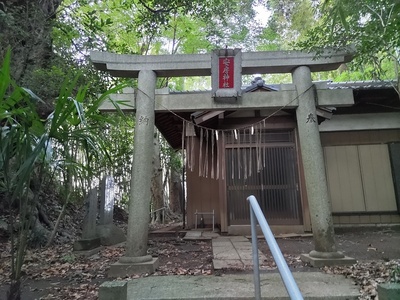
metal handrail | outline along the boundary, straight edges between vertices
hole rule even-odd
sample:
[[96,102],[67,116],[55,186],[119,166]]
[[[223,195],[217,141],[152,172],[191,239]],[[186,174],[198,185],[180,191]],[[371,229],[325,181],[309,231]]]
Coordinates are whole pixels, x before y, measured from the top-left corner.
[[286,289],[291,299],[299,300],[303,298],[299,289],[293,277],[278,245],[268,224],[262,211],[261,210],[257,200],[252,194],[247,199],[250,205],[251,232],[252,242],[252,249],[254,274],[255,298],[257,300],[261,300],[260,275],[259,262],[256,227],[256,220],[258,222],[277,266]]

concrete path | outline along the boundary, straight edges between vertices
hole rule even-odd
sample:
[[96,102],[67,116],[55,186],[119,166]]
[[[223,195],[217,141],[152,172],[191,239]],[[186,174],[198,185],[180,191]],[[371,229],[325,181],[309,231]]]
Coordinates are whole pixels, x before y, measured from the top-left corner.
[[[240,236],[220,236],[212,240],[213,262],[213,266],[215,270],[226,269],[252,269],[253,265],[252,258],[252,245],[248,239],[244,237]],[[260,264],[267,259],[265,255],[259,251],[259,260]]]

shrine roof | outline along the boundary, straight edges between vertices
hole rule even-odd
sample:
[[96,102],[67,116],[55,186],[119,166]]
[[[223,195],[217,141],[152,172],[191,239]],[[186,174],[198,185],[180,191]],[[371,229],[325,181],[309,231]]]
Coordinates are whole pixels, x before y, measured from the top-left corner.
[[[323,86],[328,89],[335,90],[339,90],[348,89],[353,91],[355,104],[347,107],[335,107],[334,114],[344,115],[349,114],[372,114],[379,112],[398,112],[400,108],[399,96],[394,88],[396,82],[392,81],[355,81],[351,82],[315,82],[316,85]],[[181,147],[182,119],[191,121],[194,112],[180,112],[175,115],[171,113],[156,113],[156,122],[157,126],[172,146],[177,149]],[[255,90],[257,84],[253,83],[241,90],[250,92]],[[273,88],[278,91],[281,85],[272,85],[266,84],[266,88]],[[186,93],[190,94],[199,92],[176,92],[169,92],[172,94]],[[197,115],[208,112],[197,112]],[[209,93],[209,91],[201,91],[205,93]],[[206,122],[212,123],[212,119]],[[230,112],[226,110],[225,114]],[[208,123],[204,125],[210,125]]]

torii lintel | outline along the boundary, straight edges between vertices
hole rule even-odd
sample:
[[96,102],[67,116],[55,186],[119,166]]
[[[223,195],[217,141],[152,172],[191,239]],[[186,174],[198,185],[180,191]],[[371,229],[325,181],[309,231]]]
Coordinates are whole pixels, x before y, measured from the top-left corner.
[[[104,52],[93,51],[89,54],[94,66],[100,70],[109,72],[111,76],[122,77],[137,78],[140,70],[152,70],[160,77],[206,76],[211,76],[211,54],[187,54],[165,55],[135,55],[119,54]],[[352,60],[354,52],[350,49],[345,51],[337,52],[330,50],[325,50],[320,54],[297,51],[280,51],[242,52],[242,74],[291,73],[297,66],[308,66],[311,72],[328,71],[335,70],[342,64]]]

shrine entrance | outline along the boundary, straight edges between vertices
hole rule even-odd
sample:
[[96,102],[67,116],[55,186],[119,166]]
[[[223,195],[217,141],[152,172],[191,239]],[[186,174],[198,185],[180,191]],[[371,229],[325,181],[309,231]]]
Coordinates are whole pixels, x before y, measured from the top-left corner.
[[[318,116],[325,118],[330,108],[355,105],[352,89],[329,89],[326,83],[312,83],[312,72],[335,70],[342,64],[351,61],[353,54],[348,51],[338,52],[324,51],[316,58],[315,53],[289,52],[243,52],[239,49],[219,49],[210,54],[138,56],[96,52],[90,53],[92,62],[99,70],[108,71],[110,75],[119,77],[138,78],[137,90],[115,95],[111,106],[122,102],[136,113],[135,140],[130,197],[126,253],[113,268],[121,274],[138,271],[143,272],[143,262],[149,266],[146,272],[154,272],[159,262],[147,253],[148,229],[152,171],[154,124],[158,127],[164,136],[170,136],[174,148],[190,149],[187,159],[187,223],[193,226],[195,211],[216,211],[216,222],[220,222],[221,232],[229,232],[229,224],[247,222],[245,215],[246,206],[238,203],[238,198],[245,203],[245,198],[251,194],[257,197],[270,223],[302,224],[303,219],[299,193],[296,139],[301,149],[302,183],[301,191],[307,193],[307,207],[304,211],[304,220],[310,219],[314,236],[315,249],[306,257],[307,261],[328,259],[327,263],[332,264],[344,255],[336,251],[330,202],[318,121]],[[156,85],[158,77],[183,77],[187,76],[211,76],[211,92],[201,92],[176,94],[163,91],[156,95]],[[241,76],[245,75],[291,73],[292,84],[280,86],[278,90],[271,92],[243,92]],[[266,129],[266,119],[286,110],[292,110],[291,119],[295,124],[295,129],[277,131],[283,125],[275,122]],[[239,119],[225,113],[233,111],[255,112],[250,118],[238,124]],[[208,126],[207,122],[218,116],[215,126]],[[261,117],[264,110],[274,113]],[[223,121],[229,117],[232,127]],[[176,118],[179,122],[178,126],[174,126]],[[294,138],[297,131],[298,139]]]
[[299,186],[298,159],[297,154],[294,129],[286,130],[270,131],[264,130],[252,134],[243,132],[238,133],[236,137],[232,136],[228,137],[226,148],[226,166],[227,200],[229,225],[246,225],[250,223],[249,216],[250,216],[248,203],[242,200],[249,195],[254,195],[259,202],[261,208],[270,225],[303,225],[302,210]]

